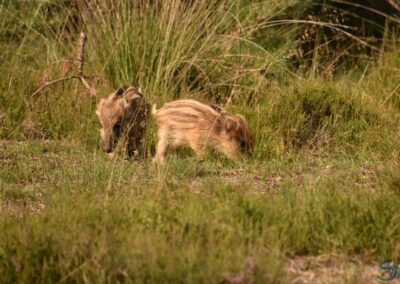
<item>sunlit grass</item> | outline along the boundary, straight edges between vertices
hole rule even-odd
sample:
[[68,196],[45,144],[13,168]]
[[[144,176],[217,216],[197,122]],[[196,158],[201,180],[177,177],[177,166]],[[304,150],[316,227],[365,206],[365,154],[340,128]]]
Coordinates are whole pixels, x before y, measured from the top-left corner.
[[[345,74],[328,79],[315,74],[295,74],[291,69],[289,58],[294,52],[294,38],[286,30],[283,41],[271,18],[293,1],[188,1],[108,1],[87,5],[88,1],[76,1],[76,7],[64,1],[37,1],[36,5],[6,1],[0,2],[0,60],[0,133],[0,276],[2,283],[83,282],[196,282],[219,283],[242,273],[247,281],[284,283],[292,281],[295,273],[287,267],[293,259],[326,255],[351,259],[359,256],[364,264],[399,257],[399,188],[400,128],[396,41],[377,63],[355,67]],[[231,161],[217,153],[209,152],[203,162],[198,162],[190,150],[179,150],[170,154],[165,167],[159,168],[150,161],[155,142],[155,125],[151,119],[146,145],[148,159],[127,160],[119,153],[111,160],[100,150],[98,124],[94,111],[98,100],[123,84],[140,86],[149,102],[158,104],[175,99],[189,97],[220,104],[230,112],[244,114],[254,132],[255,148],[252,156]],[[78,37],[83,30],[88,36],[84,74],[97,90],[98,97],[89,98],[84,87],[72,81],[55,84],[33,97],[32,93],[44,82],[76,72],[76,65],[69,66],[67,58],[76,58]],[[362,283],[357,272],[349,268],[339,282]],[[257,269],[245,270],[250,258]],[[268,45],[259,35],[268,33]]]

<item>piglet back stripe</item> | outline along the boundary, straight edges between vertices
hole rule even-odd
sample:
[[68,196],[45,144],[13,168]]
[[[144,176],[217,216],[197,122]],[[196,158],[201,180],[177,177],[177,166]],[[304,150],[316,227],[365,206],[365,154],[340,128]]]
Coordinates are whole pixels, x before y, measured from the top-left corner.
[[158,116],[167,116],[172,117],[176,115],[191,116],[197,116],[200,118],[205,118],[211,120],[217,119],[220,115],[220,113],[210,106],[193,100],[179,100],[181,101],[176,101],[165,104],[157,113]]
[[216,115],[220,114],[219,113],[217,110],[210,105],[209,104],[205,104],[195,100],[185,99],[186,100],[181,100],[170,102],[164,105],[163,108],[169,108],[183,106],[183,105],[192,107],[193,108],[204,111],[208,111]]
[[199,113],[186,111],[183,109],[169,109],[171,110],[166,110],[160,115],[165,115],[173,117],[186,118],[199,119]]

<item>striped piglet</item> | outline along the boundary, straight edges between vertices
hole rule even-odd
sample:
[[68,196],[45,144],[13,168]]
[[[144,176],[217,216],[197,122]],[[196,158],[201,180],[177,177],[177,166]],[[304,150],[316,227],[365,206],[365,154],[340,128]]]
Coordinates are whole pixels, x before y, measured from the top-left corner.
[[167,103],[161,108],[157,110],[155,105],[153,105],[152,113],[158,127],[158,142],[156,151],[155,162],[158,164],[163,164],[168,148],[173,148],[187,146],[194,150],[198,158],[202,160],[204,156],[206,149],[211,148],[223,153],[231,160],[241,154],[252,152],[253,144],[253,140],[251,131],[245,118],[240,115],[232,115],[219,106],[202,103],[198,101],[189,99],[185,99]]
[[140,89],[137,89],[131,86],[125,86],[118,89],[105,99],[101,99],[97,107],[96,113],[98,117],[101,126],[100,133],[105,152],[110,153],[114,151],[117,144],[122,140],[126,142],[126,152],[128,156],[132,156],[140,154],[143,149],[143,142],[147,125],[147,115],[148,105]]

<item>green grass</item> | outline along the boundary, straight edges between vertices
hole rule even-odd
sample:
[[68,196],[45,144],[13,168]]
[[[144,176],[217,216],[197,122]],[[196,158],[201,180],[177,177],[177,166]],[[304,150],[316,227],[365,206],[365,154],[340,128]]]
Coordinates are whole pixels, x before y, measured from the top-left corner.
[[253,276],[257,282],[270,281],[287,282],[291,275],[285,273],[285,256],[307,256],[333,254],[358,255],[368,260],[379,261],[386,257],[398,257],[400,252],[397,241],[400,236],[398,204],[400,200],[398,192],[398,175],[391,164],[383,164],[367,158],[352,162],[345,157],[323,158],[310,155],[288,159],[244,162],[237,165],[224,165],[212,160],[199,164],[194,157],[175,157],[166,168],[160,171],[150,163],[108,159],[101,152],[81,149],[75,144],[60,146],[58,142],[36,142],[17,145],[11,143],[3,144],[1,152],[3,167],[0,196],[1,202],[0,271],[5,282],[56,282],[63,279],[68,282],[102,282],[129,281],[136,282],[221,282],[226,274],[240,271],[249,256],[254,259],[257,269]]
[[[398,51],[396,38],[391,42],[377,64],[369,62],[330,78],[292,72],[289,59],[294,50],[294,33],[268,27],[267,20],[294,1],[194,1],[193,5],[159,0],[150,5],[145,1],[102,1],[90,8],[82,1],[38,1],[33,5],[3,1],[0,6],[0,61],[0,143],[0,277],[2,283],[84,283],[123,282],[224,283],[243,275],[243,282],[265,283],[316,282],[367,283],[380,273],[377,264],[385,258],[399,259],[400,217],[398,206],[400,199],[400,122],[398,92]],[[178,98],[190,97],[224,105],[230,112],[245,115],[254,133],[255,147],[252,157],[230,161],[217,153],[209,153],[204,162],[198,162],[190,150],[181,150],[171,154],[165,167],[158,168],[149,160],[125,160],[121,154],[110,159],[100,150],[97,118],[94,113],[98,100],[126,82],[140,86],[149,102],[158,104]],[[64,60],[75,56],[76,41],[82,29],[87,33],[85,73],[99,94],[94,98],[88,98],[86,89],[72,81],[55,84],[33,97],[32,93],[45,81],[75,73],[76,65],[69,71]],[[150,120],[146,150],[150,154],[155,143],[155,124]]]

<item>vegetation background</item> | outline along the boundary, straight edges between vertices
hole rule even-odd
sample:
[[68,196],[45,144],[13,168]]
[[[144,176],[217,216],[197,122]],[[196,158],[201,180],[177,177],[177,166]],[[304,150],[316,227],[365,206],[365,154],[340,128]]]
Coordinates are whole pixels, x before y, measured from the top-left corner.
[[[378,263],[387,257],[399,261],[400,253],[400,118],[399,2],[395,0],[375,1],[320,0],[242,0],[172,1],[50,0],[19,1],[1,0],[0,8],[0,283],[198,282],[217,283],[372,283],[379,274]],[[109,160],[99,146],[98,122],[94,113],[98,100],[126,83],[141,87],[148,101],[159,105],[170,100],[188,97],[220,104],[232,112],[246,115],[254,132],[256,144],[253,157],[232,162],[212,152],[204,162],[199,164],[189,151],[179,151],[172,155],[166,167],[158,168],[147,159],[127,160],[120,154]],[[87,33],[84,73],[97,96],[72,79],[55,84],[34,95],[35,90],[54,79],[76,74],[78,65],[76,61],[79,33]],[[150,154],[155,138],[153,122],[148,133],[146,149]]]

